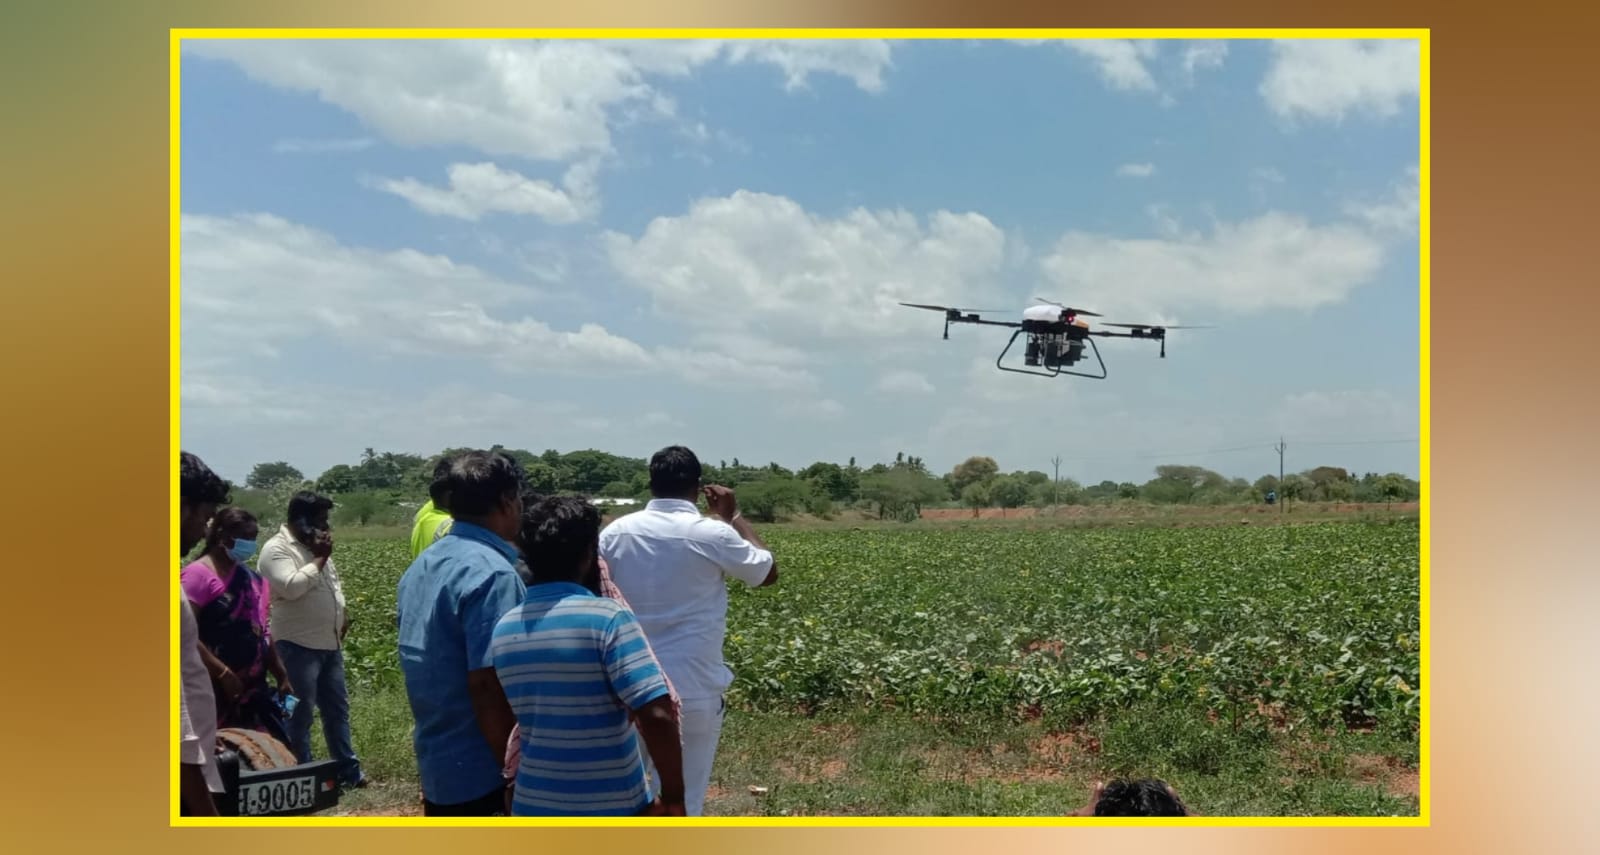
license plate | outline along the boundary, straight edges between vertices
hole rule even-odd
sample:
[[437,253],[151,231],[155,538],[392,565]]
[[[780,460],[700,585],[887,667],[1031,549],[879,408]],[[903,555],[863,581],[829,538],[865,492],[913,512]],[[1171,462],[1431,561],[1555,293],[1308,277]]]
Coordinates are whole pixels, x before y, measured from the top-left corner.
[[314,806],[316,795],[316,780],[314,776],[303,777],[244,784],[240,785],[240,814],[246,816],[268,815],[288,811],[306,810]]

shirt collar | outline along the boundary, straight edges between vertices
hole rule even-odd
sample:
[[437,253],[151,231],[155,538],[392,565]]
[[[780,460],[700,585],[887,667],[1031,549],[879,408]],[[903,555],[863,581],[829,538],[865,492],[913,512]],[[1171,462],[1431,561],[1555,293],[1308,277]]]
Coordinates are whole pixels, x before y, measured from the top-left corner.
[[280,525],[280,533],[290,547],[298,550],[309,551],[309,548],[298,539],[287,523]]
[[699,513],[698,508],[694,502],[678,499],[669,499],[655,498],[648,502],[646,508],[653,511],[666,512],[676,512]]
[[545,599],[576,595],[596,596],[591,590],[577,583],[564,581],[557,582],[540,582],[527,586],[527,597],[531,599]]
[[483,527],[457,519],[454,522],[445,537],[460,537],[476,541],[492,547],[502,554],[510,564],[515,565],[521,557],[517,549],[497,534]]

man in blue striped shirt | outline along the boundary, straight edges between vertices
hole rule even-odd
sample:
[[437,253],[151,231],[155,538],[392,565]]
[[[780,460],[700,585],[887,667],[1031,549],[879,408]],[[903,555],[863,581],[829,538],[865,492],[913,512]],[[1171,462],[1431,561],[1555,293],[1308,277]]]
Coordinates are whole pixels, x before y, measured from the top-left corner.
[[[666,680],[632,612],[611,599],[598,595],[598,538],[602,516],[592,504],[575,497],[550,497],[525,510],[519,544],[533,578],[522,605],[505,615],[495,627],[490,648],[494,667],[521,728],[521,760],[515,783],[512,813],[519,816],[685,814],[679,727]],[[662,791],[652,799],[639,737],[660,775]]]

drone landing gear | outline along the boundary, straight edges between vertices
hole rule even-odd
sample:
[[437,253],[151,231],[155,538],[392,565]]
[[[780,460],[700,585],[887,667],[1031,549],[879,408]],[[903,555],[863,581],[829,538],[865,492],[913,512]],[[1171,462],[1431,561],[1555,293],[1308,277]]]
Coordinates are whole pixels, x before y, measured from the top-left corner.
[[1008,367],[1003,364],[1004,357],[1010,350],[1015,343],[1017,337],[1026,331],[1020,329],[1013,333],[1006,347],[997,359],[996,366],[1000,370],[1046,377],[1055,377],[1063,374],[1091,379],[1106,379],[1107,373],[1103,360],[1099,354],[1098,347],[1092,338],[1084,339],[1093,351],[1100,368],[1100,374],[1095,374],[1066,370],[1057,366],[1046,366],[1049,370],[1041,371],[1018,368]]

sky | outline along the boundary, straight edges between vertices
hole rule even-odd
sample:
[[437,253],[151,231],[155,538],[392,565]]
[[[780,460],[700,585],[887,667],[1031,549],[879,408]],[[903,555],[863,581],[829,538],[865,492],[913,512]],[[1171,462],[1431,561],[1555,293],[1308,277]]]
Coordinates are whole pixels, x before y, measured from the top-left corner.
[[[1003,470],[1056,471],[1085,483],[1149,480],[1160,463],[1196,464],[1249,480],[1278,469],[1281,436],[1287,472],[1322,465],[1419,475],[1419,51],[1416,41],[486,41],[185,41],[181,67],[181,443],[238,482],[256,462],[286,460],[311,477],[370,448],[430,455],[447,446],[594,449],[643,458],[667,444],[686,444],[707,460],[803,467],[818,460],[869,465],[906,452],[942,473],[973,454],[993,456]],[[1152,341],[1100,340],[1107,379],[1042,378],[996,370],[1010,330],[955,324],[944,341],[942,315],[897,305],[909,301],[982,310],[986,318],[1015,321],[1038,296],[1101,313],[1090,321],[1209,325],[1169,333],[1165,360]]]

